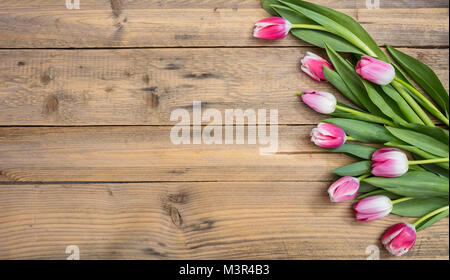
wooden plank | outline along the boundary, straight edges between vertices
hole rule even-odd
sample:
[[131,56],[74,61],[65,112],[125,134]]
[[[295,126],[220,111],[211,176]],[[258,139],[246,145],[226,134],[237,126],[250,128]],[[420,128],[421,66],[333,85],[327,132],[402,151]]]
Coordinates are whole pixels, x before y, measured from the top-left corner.
[[[0,259],[65,259],[69,255],[65,253],[66,246],[73,245],[79,246],[81,259],[367,259],[366,247],[373,245],[379,246],[381,259],[395,259],[381,247],[379,239],[387,227],[401,221],[411,222],[411,219],[391,215],[381,220],[362,224],[356,222],[349,208],[351,203],[333,204],[328,201],[325,183],[154,183],[130,184],[0,185]],[[419,234],[415,247],[401,259],[448,259],[448,218]]]
[[[251,144],[236,144],[236,137],[232,145],[219,144],[207,145],[184,144],[176,145],[170,141],[170,126],[132,127],[113,127],[0,127],[0,180],[25,182],[88,181],[244,181],[329,181],[334,177],[329,171],[341,165],[350,164],[353,160],[343,155],[325,153],[310,142],[309,137],[312,126],[279,126],[279,134],[278,152],[270,154],[260,148],[269,145]],[[244,129],[245,136],[248,131]]]
[[[143,9],[159,9],[200,8],[212,8],[223,9],[228,8],[240,9],[251,8],[255,9],[261,7],[261,0],[166,0],[162,1],[158,0],[106,0],[102,1],[94,0],[80,0],[80,9],[86,10],[111,9],[120,10]],[[65,1],[55,0],[40,0],[39,2],[31,0],[24,0],[20,1],[12,0],[3,0],[1,10],[31,9],[48,10],[61,10],[66,9]],[[380,1],[380,8],[386,9],[399,8],[406,8],[410,9],[421,8],[449,8],[449,3],[445,0],[398,0],[396,1]],[[366,0],[315,0],[311,2],[333,8],[349,9],[354,8],[367,8]]]
[[[177,108],[191,109],[193,101],[202,101],[205,108],[215,108],[222,111],[226,109],[279,109],[279,124],[315,124],[325,116],[314,113],[301,103],[295,93],[304,90],[318,90],[336,92],[328,83],[317,83],[300,71],[300,59],[308,51],[324,54],[316,48],[187,48],[185,49],[133,49],[111,50],[0,50],[0,125],[174,125],[170,120],[170,113]],[[448,78],[449,70],[448,49],[400,49],[433,67],[448,89]]]
[[[144,2],[139,2],[140,8],[127,8],[128,5],[116,4],[112,5],[105,1],[103,5],[77,10],[67,10],[62,2],[58,7],[51,5],[47,10],[43,4],[39,8],[21,7],[3,5],[0,12],[0,48],[60,48],[141,47],[242,46],[304,46],[309,45],[291,36],[283,40],[260,40],[252,37],[252,29],[255,22],[269,15],[261,8],[236,8],[201,7],[171,8],[148,8]],[[388,44],[396,46],[448,46],[448,8],[427,8],[411,9],[406,6],[398,9],[383,9],[348,8],[341,11],[357,19],[361,23],[380,45]]]

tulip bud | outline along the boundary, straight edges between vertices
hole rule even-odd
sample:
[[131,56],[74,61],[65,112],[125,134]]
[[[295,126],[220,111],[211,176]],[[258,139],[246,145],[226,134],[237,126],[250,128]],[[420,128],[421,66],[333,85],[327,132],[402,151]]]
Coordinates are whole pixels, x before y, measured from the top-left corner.
[[404,223],[399,223],[394,225],[388,229],[382,237],[382,243],[388,251],[392,254],[396,256],[401,256],[408,252],[414,245],[416,240],[416,230],[414,226],[410,224]]
[[387,85],[391,83],[395,77],[395,71],[394,67],[390,64],[380,60],[373,58],[369,56],[362,56],[360,61],[357,64],[356,68],[356,72],[365,79],[379,85]]
[[317,127],[312,130],[311,135],[311,140],[316,145],[323,148],[337,148],[343,145],[346,141],[346,135],[344,131],[339,127],[335,125],[327,123],[319,123]]
[[359,179],[353,177],[347,176],[341,178],[335,182],[329,187],[328,191],[330,198],[331,202],[342,202],[351,199],[357,195],[359,189],[360,183]]
[[326,81],[326,79],[323,73],[323,68],[324,66],[330,68],[330,69],[334,69],[332,65],[328,61],[321,57],[311,52],[307,52],[307,54],[301,61],[302,65],[301,66],[301,70],[307,74],[312,78],[317,81]]
[[304,102],[310,107],[317,112],[324,114],[330,114],[334,112],[336,108],[337,102],[337,101],[334,95],[330,93],[326,92],[314,91],[304,91],[301,97],[303,101]]
[[393,207],[392,201],[386,196],[380,195],[374,195],[376,196],[371,196],[360,200],[352,206],[355,212],[356,218],[359,222],[367,222],[382,218],[390,213]]
[[408,159],[405,153],[397,149],[393,148],[384,148],[380,149],[373,153],[372,158],[372,169],[371,173],[376,176],[381,177],[397,177],[401,176],[407,172],[409,168]]
[[280,17],[272,17],[266,18],[261,20],[256,23],[254,31],[253,36],[257,38],[268,39],[281,39],[285,37],[289,32],[292,27],[291,23],[285,19]]

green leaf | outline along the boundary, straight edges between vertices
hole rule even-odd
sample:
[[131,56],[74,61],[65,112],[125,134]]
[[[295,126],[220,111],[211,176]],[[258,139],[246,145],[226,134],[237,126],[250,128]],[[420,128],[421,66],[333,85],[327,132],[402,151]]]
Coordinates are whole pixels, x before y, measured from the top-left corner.
[[381,125],[358,120],[347,119],[339,118],[325,119],[324,122],[333,124],[338,126],[344,130],[348,136],[355,138],[357,141],[369,143],[383,143],[393,141],[395,141],[395,137],[390,134],[385,127]]
[[387,86],[382,86],[380,87],[386,95],[390,97],[391,99],[395,101],[399,109],[406,118],[409,121],[416,124],[424,124],[423,122],[414,111],[401,95],[390,85],[385,85]]
[[[413,109],[425,124],[432,125],[433,123],[429,117],[417,103],[420,103],[424,107],[432,110],[429,112],[433,112],[435,108],[431,108],[419,97],[415,94],[410,91],[410,90],[399,83],[394,86],[399,93],[399,88],[403,88],[401,89],[412,98],[405,99],[408,97],[402,96],[408,103]],[[394,61],[390,60],[388,62],[394,66],[396,73],[396,78],[408,83],[412,85],[413,83],[407,76],[403,69],[400,68]],[[390,84],[393,85],[393,83]]]
[[386,124],[391,121],[384,118],[377,116],[369,114],[366,112],[360,110],[349,106],[345,104],[338,101],[337,103],[339,106],[354,110],[361,113],[355,113],[342,110],[338,108],[332,113],[329,115],[336,117],[341,118],[358,120],[373,123],[382,124]]
[[360,107],[363,107],[359,100],[357,98],[350,90],[347,86],[344,81],[337,72],[327,67],[323,67],[323,73],[327,81],[329,82],[336,88],[346,97],[352,102],[356,105]]
[[449,131],[441,128],[439,127],[433,127],[422,125],[409,123],[407,124],[401,124],[402,127],[412,130],[416,131],[434,138],[435,139],[446,144],[448,144],[449,140]]
[[408,74],[424,89],[447,115],[449,111],[449,96],[447,92],[439,79],[432,69],[423,63],[412,57],[390,46],[387,46],[388,51],[398,64],[405,69]]
[[447,168],[444,168],[435,164],[426,164],[422,166],[424,169],[439,175],[446,178],[449,178],[449,174],[448,165],[447,163]]
[[376,190],[380,190],[379,188],[369,184],[367,182],[361,181],[360,182],[360,186],[358,190],[358,193],[364,194],[367,193],[372,192]]
[[425,229],[430,226],[438,222],[443,219],[449,215],[449,210],[446,210],[434,216],[418,226],[417,228],[416,226],[416,231],[418,232]]
[[409,167],[409,171],[428,171],[419,165],[412,165],[410,166]]
[[320,24],[329,30],[351,42],[366,53],[373,56],[377,56],[384,60],[388,59],[386,56],[381,50],[375,42],[359,23],[349,16],[329,8],[308,2],[299,0],[291,1],[278,1],[298,12],[299,12]]
[[379,189],[368,193],[366,193],[357,197],[358,200],[375,195],[383,195],[388,197],[392,200],[394,200],[400,198],[401,198],[401,196],[391,193],[382,189]]
[[[436,164],[426,164],[422,165],[424,169],[439,175],[443,177],[449,178],[449,163],[441,163],[440,165]],[[420,160],[427,159],[417,155],[413,155],[414,159],[416,160]],[[414,166],[418,166],[416,165],[411,165],[410,168]]]
[[396,137],[409,144],[417,147],[425,151],[435,155],[438,157],[448,157],[449,152],[449,148],[448,144],[445,144],[427,135],[406,129],[402,129],[390,127],[385,128],[390,132]]
[[296,12],[289,8],[278,4],[273,4],[275,5],[271,5],[271,6],[276,13],[280,16],[287,20],[292,24],[302,24],[317,25],[317,23],[300,13]]
[[378,149],[369,146],[353,144],[345,144],[335,149],[326,149],[333,152],[344,153],[355,156],[362,159],[371,159],[372,154]]
[[[276,10],[271,6],[276,5],[280,5],[281,3],[277,0],[261,0],[263,9],[267,11],[270,14],[275,16],[279,15]],[[286,0],[288,1],[290,0]],[[291,2],[293,2],[292,0]]]
[[384,116],[378,108],[372,103],[362,82],[362,80],[348,62],[343,59],[340,55],[333,50],[330,46],[326,45],[327,54],[336,70],[352,93],[356,96],[365,109],[375,115],[380,116]]
[[420,171],[411,171],[400,177],[393,178],[375,177],[371,177],[364,179],[365,182],[393,193],[404,196],[408,196],[421,198],[430,197],[448,197],[449,189],[449,180],[440,176],[434,174],[430,172]]
[[370,83],[364,80],[363,79],[363,84],[365,87],[369,97],[374,104],[378,107],[383,114],[387,116],[393,120],[397,123],[406,123],[406,121],[393,110],[393,109],[378,92],[374,87],[372,87]]
[[[325,48],[325,41],[337,50],[342,52],[361,53],[361,50],[360,50],[345,40],[340,37],[328,32],[319,30],[303,29],[292,29],[291,34],[300,39],[306,42],[319,47]],[[317,23],[311,20],[300,13],[296,12],[289,8],[285,6],[281,6],[276,4],[271,6],[272,10],[280,16],[284,18],[293,24],[310,24],[317,25]]]
[[417,198],[396,204],[393,207],[392,213],[397,215],[411,217],[421,217],[431,212],[436,209],[438,209],[445,206],[449,203],[448,199],[439,197],[435,197],[433,198]]
[[337,51],[341,52],[350,53],[363,53],[359,49],[355,47],[340,37],[328,32],[319,30],[303,29],[292,29],[291,34],[300,39],[310,44],[321,48],[325,48],[325,44],[327,44]]
[[332,173],[334,173],[340,176],[352,176],[354,177],[369,173],[371,169],[371,162],[369,161],[361,161],[355,163],[337,168],[332,171]]

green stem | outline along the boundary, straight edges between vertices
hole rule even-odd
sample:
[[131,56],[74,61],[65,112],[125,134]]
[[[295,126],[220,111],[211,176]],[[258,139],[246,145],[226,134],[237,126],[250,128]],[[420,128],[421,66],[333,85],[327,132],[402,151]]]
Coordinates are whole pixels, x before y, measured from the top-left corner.
[[443,122],[448,126],[449,126],[449,121],[440,111],[440,110],[435,107],[433,103],[426,98],[422,93],[408,83],[396,77],[394,80],[404,86],[416,95],[419,99],[423,101],[429,109],[430,113]]
[[359,179],[357,180],[361,181],[370,176],[371,176],[371,173],[368,173],[363,175],[357,178]]
[[352,113],[356,115],[364,116],[369,118],[375,123],[380,123],[385,124],[391,126],[396,126],[392,122],[383,118],[370,114],[366,113],[353,109],[338,105],[336,105],[336,109],[347,112]]
[[408,161],[408,164],[411,165],[420,165],[424,164],[441,163],[445,163],[449,162],[449,158],[448,157],[446,158],[439,158],[423,160]]
[[351,141],[356,141],[358,140],[354,138],[349,136],[346,136],[346,140]]
[[392,201],[393,206],[394,205],[398,203],[399,203],[413,199],[413,197],[405,197]]
[[414,223],[413,222],[414,227],[416,227],[423,222],[429,218],[434,216],[449,209],[449,206],[445,206],[427,214],[419,219]]
[[426,125],[434,127],[435,126],[434,124],[428,116],[417,103],[411,96],[411,95],[406,92],[401,83],[397,82],[397,80],[395,80],[391,83],[406,101],[417,114],[424,122]]
[[377,190],[364,194],[357,197],[358,200],[361,199],[375,195],[384,193],[386,191],[382,189],[379,190]]
[[304,24],[292,24],[292,29],[311,29],[315,30],[328,31],[327,29],[322,26],[318,25]]

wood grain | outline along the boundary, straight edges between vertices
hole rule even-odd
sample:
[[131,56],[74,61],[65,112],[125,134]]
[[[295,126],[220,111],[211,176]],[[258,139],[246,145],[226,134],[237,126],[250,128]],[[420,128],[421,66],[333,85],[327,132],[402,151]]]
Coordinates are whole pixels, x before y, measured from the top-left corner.
[[[261,0],[163,0],[165,1],[157,0],[80,0],[80,8],[84,10],[112,9],[116,10],[120,8],[125,10],[134,9],[144,9],[142,8],[154,9],[163,8],[163,9],[196,8],[215,8],[219,9],[228,8],[242,9],[247,8],[251,8],[256,9],[261,7]],[[19,1],[13,0],[3,0],[1,10],[8,10],[29,9],[50,10],[61,10],[65,9],[65,3],[58,0],[42,0],[38,1],[30,0],[23,0]],[[380,8],[386,9],[401,8],[415,9],[418,8],[449,8],[449,3],[445,0],[399,0],[395,1],[380,1]],[[337,9],[367,8],[366,4],[366,0],[315,0],[311,2],[332,8]]]
[[[334,177],[329,171],[341,165],[350,164],[353,160],[343,155],[325,153],[310,143],[309,136],[312,126],[279,126],[279,148],[276,154],[265,154],[259,149],[268,145],[241,144],[223,145],[172,144],[170,137],[171,127],[161,126],[141,127],[25,127],[0,128],[0,180],[26,182],[85,181],[329,181]],[[248,133],[245,128],[244,133]]]
[[[283,40],[260,40],[252,37],[252,29],[255,22],[269,15],[261,8],[240,8],[234,7],[228,8],[208,7],[164,8],[148,6],[143,2],[139,2],[138,8],[131,8],[125,3],[119,5],[120,1],[113,1],[113,5],[106,1],[102,5],[83,8],[79,10],[67,10],[63,2],[57,8],[52,0],[48,9],[45,2],[37,8],[29,7],[18,7],[9,1],[1,6],[0,14],[0,48],[97,48],[112,47],[116,48],[127,47],[196,47],[205,46],[209,47],[252,46],[307,46],[308,44],[291,36]],[[406,7],[395,9],[372,9],[360,8],[342,9],[341,11],[357,19],[361,23],[380,45],[389,44],[395,46],[448,46],[448,8],[425,8],[411,9]]]
[[[299,60],[307,51],[322,52],[291,36],[279,41],[258,40],[251,37],[254,22],[268,15],[261,8],[259,0],[81,0],[81,10],[67,10],[63,0],[2,0],[0,7],[0,259],[66,259],[66,246],[77,245],[81,251],[81,259],[367,259],[366,246],[380,246],[381,259],[395,259],[383,249],[378,239],[386,228],[398,222],[412,220],[392,215],[371,223],[360,224],[355,221],[349,203],[331,204],[325,191],[334,177],[330,172],[333,168],[355,161],[345,155],[328,153],[314,146],[309,139],[310,130],[325,116],[314,113],[298,100],[294,93],[309,89],[337,92],[326,83],[316,83],[299,71]],[[381,10],[367,10],[364,0],[317,0],[312,2],[338,9],[357,19],[381,45],[388,43],[430,65],[449,89],[448,12],[448,0],[381,1]],[[261,145],[174,145],[170,140],[170,112],[181,107],[191,112],[194,100],[202,101],[203,109],[279,109],[279,148],[277,154],[261,154]],[[419,234],[415,248],[401,259],[448,259],[448,218]]]
[[[324,54],[316,48],[190,48],[185,49],[79,50],[0,50],[0,125],[174,125],[170,120],[170,113],[177,108],[185,108],[191,111],[193,101],[202,101],[204,108],[215,108],[222,111],[226,109],[279,109],[279,124],[315,124],[325,116],[312,112],[308,107],[301,103],[295,93],[309,89],[338,92],[327,83],[317,83],[300,71],[300,59],[309,51]],[[448,49],[400,49],[433,67],[448,89],[448,78],[449,70]]]
[[[76,244],[80,249],[80,259],[332,259],[367,259],[366,248],[371,245],[380,246],[380,259],[395,259],[382,248],[379,239],[386,228],[397,222],[412,220],[392,215],[381,220],[363,224],[357,223],[351,215],[349,203],[335,204],[329,203],[326,193],[327,183],[265,183],[156,183],[126,184],[0,185],[0,259],[66,259],[65,247]],[[448,259],[448,218],[419,234],[415,248],[401,259]]]

